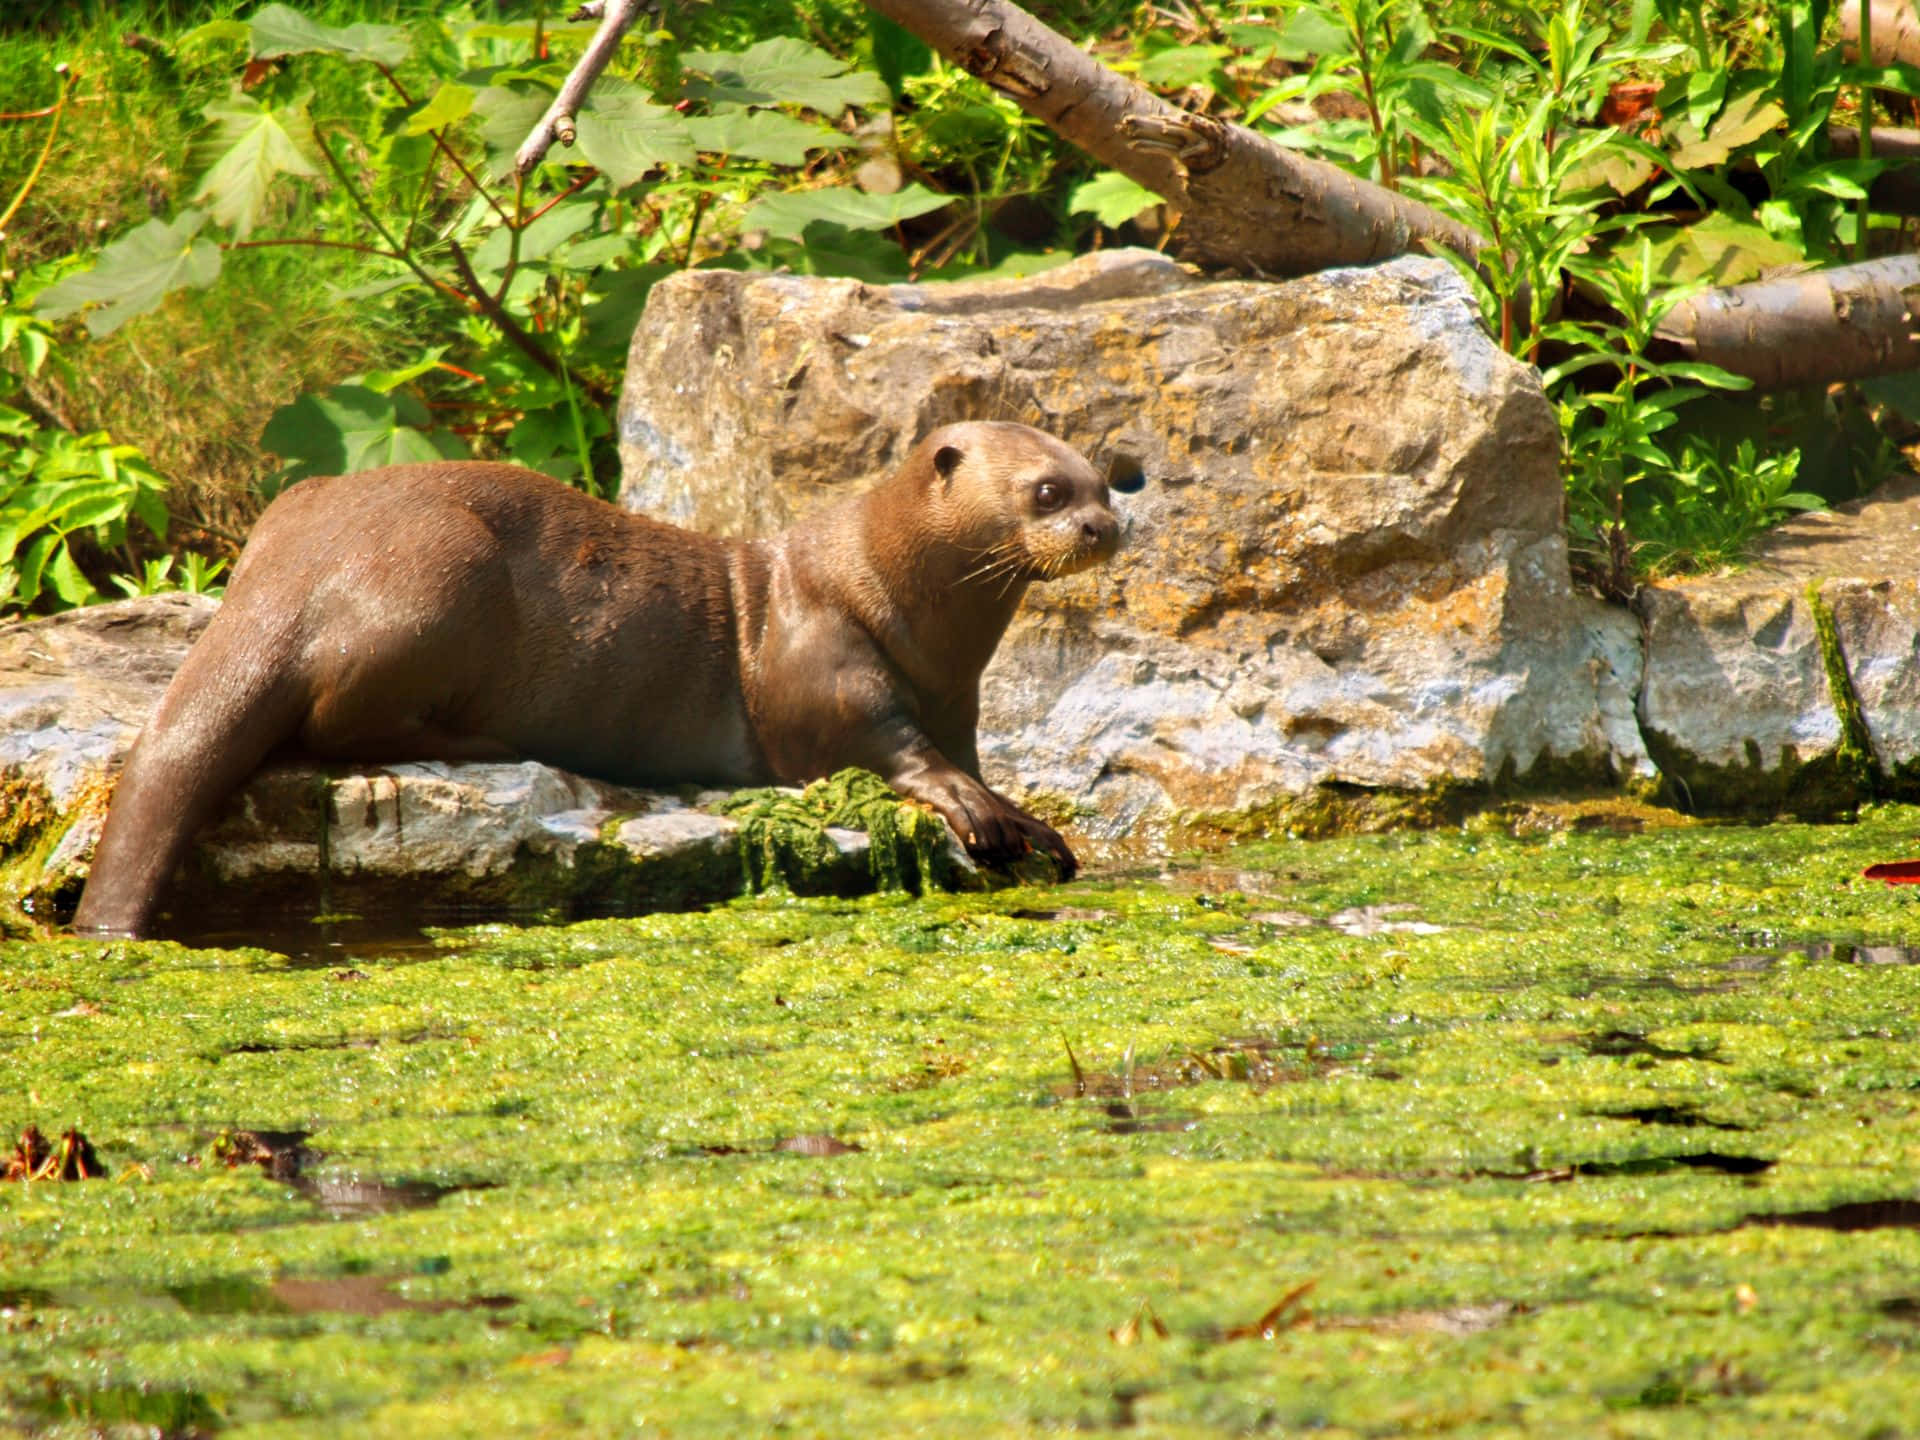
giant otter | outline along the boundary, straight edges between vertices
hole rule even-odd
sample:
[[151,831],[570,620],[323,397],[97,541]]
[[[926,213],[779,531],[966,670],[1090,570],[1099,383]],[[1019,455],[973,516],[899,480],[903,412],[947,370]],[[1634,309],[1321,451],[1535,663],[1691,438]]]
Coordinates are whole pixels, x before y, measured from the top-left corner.
[[976,421],[935,430],[890,478],[768,539],[739,542],[700,535],[621,510],[526,469],[477,461],[411,465],[297,483],[265,510],[235,570],[226,601],[181,667],[126,762],[73,926],[79,932],[134,936],[151,928],[166,884],[200,825],[277,748],[346,761],[534,759],[630,785],[798,783],[849,766],[864,766],[943,815],[978,860],[999,864],[1039,847],[1071,875],[1077,862],[1057,832],[982,784],[976,748],[979,679],[1029,583],[1071,574],[1111,557],[1120,537],[1104,479],[1071,447],[1026,426]]

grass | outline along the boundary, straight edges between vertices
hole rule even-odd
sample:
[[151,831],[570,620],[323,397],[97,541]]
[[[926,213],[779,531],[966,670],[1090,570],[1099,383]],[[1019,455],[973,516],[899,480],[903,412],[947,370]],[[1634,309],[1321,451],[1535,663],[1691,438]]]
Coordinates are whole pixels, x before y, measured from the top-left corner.
[[[1578,812],[1539,812],[1521,828],[1250,847],[1154,873],[971,899],[740,903],[706,914],[450,934],[430,949],[293,964],[266,952],[68,942],[0,952],[0,1123],[85,1130],[112,1178],[0,1187],[0,1414],[40,1435],[83,1435],[116,1418],[231,1435],[644,1433],[1029,1434],[1136,1426],[1146,1433],[1856,1435],[1903,1433],[1920,1359],[1915,1123],[1920,1085],[1920,916],[1909,893],[1855,880],[1861,865],[1920,848],[1920,810],[1885,806],[1850,828],[1682,826],[1632,835],[1583,830]],[[224,1165],[222,1131],[269,1135],[299,1174]]]

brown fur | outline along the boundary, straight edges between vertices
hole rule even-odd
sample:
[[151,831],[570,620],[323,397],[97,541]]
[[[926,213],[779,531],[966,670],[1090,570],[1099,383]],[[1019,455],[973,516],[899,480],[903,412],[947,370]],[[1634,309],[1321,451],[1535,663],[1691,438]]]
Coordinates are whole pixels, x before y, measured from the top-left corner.
[[166,883],[200,825],[271,752],[288,748],[321,758],[372,761],[530,758],[629,784],[799,782],[858,764],[944,814],[977,858],[1002,863],[1038,845],[1071,874],[1077,864],[1061,836],[981,783],[975,743],[979,677],[1028,585],[1107,559],[1119,537],[1104,481],[1078,454],[1045,434],[1012,424],[970,423],[935,431],[890,479],[766,541],[726,542],[625,512],[526,470],[481,462],[420,465],[301,482],[270,506],[254,531],[221,609],[174,679],[125,766],[74,926],[87,933],[138,934],[150,929]]

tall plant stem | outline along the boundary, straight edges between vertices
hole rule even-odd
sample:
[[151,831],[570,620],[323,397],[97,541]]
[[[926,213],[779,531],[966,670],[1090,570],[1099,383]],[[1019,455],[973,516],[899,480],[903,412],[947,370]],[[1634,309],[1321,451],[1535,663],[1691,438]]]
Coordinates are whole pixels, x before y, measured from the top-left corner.
[[[1859,160],[1866,161],[1872,159],[1872,88],[1863,83],[1860,88],[1858,107]],[[1868,259],[1870,198],[1864,193],[1857,203],[1855,253],[1856,262]],[[1871,64],[1872,48],[1872,5],[1869,0],[1862,0],[1859,9],[1859,53],[1863,63]]]
[[6,228],[34,188],[43,172],[57,136],[62,118],[78,79],[77,73],[63,63],[55,68],[63,80],[61,95],[55,103],[42,113],[50,116],[50,124],[39,155],[12,201],[0,216],[0,237],[4,237]]

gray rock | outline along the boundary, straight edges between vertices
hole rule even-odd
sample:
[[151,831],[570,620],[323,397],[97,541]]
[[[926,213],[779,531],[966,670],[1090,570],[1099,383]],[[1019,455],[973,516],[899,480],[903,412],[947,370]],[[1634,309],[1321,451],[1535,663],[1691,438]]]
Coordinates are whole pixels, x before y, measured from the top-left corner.
[[[1875,792],[1913,794],[1920,760],[1920,477],[1896,479],[1865,500],[1795,519],[1766,537],[1750,567],[1738,573],[1645,586],[1636,602],[1646,626],[1648,660],[1639,716],[1650,750],[1692,803],[1704,809],[1825,815]],[[1840,666],[1859,708],[1870,757],[1849,758],[1810,595],[1817,594],[1831,616]]]
[[217,608],[217,602],[205,597],[175,594],[87,607],[28,624],[0,625],[0,773],[14,772],[44,784],[59,807],[71,804],[81,783],[122,759],[189,647]]
[[1512,777],[1647,778],[1654,772],[1633,720],[1640,645],[1634,619],[1573,592],[1561,533],[1556,425],[1534,375],[1486,338],[1460,282],[1443,262],[1414,259],[1279,284],[1199,282],[1154,252],[1103,252],[1031,281],[883,287],[852,281],[694,271],[656,285],[633,343],[621,413],[625,504],[694,527],[738,535],[768,532],[889,470],[926,429],[962,418],[1013,418],[1042,426],[1102,462],[1123,460],[1145,471],[1145,490],[1120,498],[1130,538],[1107,569],[1034,590],[984,682],[981,752],[991,783],[1075,808],[1081,837],[1141,839],[1184,811],[1236,811],[1303,794],[1329,782],[1402,789]]

